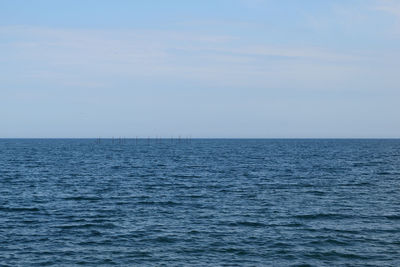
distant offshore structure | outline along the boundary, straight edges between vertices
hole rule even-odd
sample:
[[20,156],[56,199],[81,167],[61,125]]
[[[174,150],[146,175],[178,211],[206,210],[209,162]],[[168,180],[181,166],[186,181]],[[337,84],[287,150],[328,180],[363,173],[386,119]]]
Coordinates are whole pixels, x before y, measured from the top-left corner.
[[133,138],[120,137],[116,138],[115,137],[109,138],[102,138],[100,137],[96,138],[95,143],[98,144],[106,143],[110,143],[113,145],[133,144],[132,143],[136,145],[140,143],[148,144],[175,143],[175,144],[182,143],[190,143],[192,142],[192,138],[191,136],[181,137],[182,136],[174,137],[157,137],[159,136],[153,137],[137,137]]

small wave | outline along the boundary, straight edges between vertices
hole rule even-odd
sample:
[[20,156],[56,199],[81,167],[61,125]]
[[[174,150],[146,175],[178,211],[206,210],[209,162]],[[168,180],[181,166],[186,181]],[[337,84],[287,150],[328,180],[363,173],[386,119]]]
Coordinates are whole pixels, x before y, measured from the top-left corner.
[[369,259],[366,257],[361,255],[350,253],[345,253],[334,251],[331,251],[327,252],[320,252],[310,253],[306,255],[311,258],[322,259],[326,260],[330,258],[335,258],[354,259]]
[[237,248],[225,248],[217,250],[219,252],[233,254],[235,254],[239,256],[249,255],[252,254],[248,251],[243,249]]
[[204,198],[204,195],[190,195],[187,197],[195,199],[196,198]]
[[109,229],[118,227],[116,225],[112,223],[96,224],[91,223],[87,223],[85,224],[75,224],[59,225],[55,226],[56,228],[65,229],[79,229],[94,228],[98,228]]
[[311,241],[310,244],[323,245],[327,244],[338,245],[342,246],[351,245],[348,242],[340,241],[336,239],[330,238],[323,238],[321,236],[319,240]]
[[22,220],[21,222],[25,224],[34,224],[39,222],[36,220]]
[[74,196],[72,197],[66,197],[62,199],[66,200],[83,201],[97,201],[102,199],[98,197],[81,196]]
[[228,225],[233,226],[239,226],[256,227],[263,227],[267,226],[266,224],[257,222],[245,221],[240,221],[238,222],[231,223]]
[[286,248],[293,247],[293,245],[288,243],[280,242],[274,242],[276,243],[271,243],[273,244],[269,245],[269,247],[274,248]]
[[353,163],[353,167],[369,167],[376,166],[382,163],[380,162],[355,162],[357,163]]
[[338,186],[341,186],[345,187],[350,186],[348,187],[353,186],[367,186],[372,185],[371,183],[367,182],[361,182],[359,183],[348,183],[338,184]]
[[165,206],[175,206],[180,205],[180,203],[172,201],[141,201],[137,202],[137,204],[142,205],[148,205]]
[[304,224],[300,223],[296,222],[298,223],[293,223],[281,224],[277,224],[277,226],[292,227],[298,227],[305,226]]
[[99,264],[114,265],[116,265],[116,261],[115,263],[112,259],[104,259],[100,262],[99,263]]
[[92,230],[91,233],[92,236],[100,236],[103,234],[101,232],[96,230]]
[[170,177],[177,178],[186,178],[184,179],[193,178],[202,178],[202,176],[196,175],[173,175]]
[[111,169],[116,170],[124,168],[124,166],[118,165],[114,165],[116,166],[111,166]]
[[306,191],[306,193],[315,194],[313,195],[322,196],[326,194],[326,193],[322,191],[314,190],[309,190],[311,191]]
[[305,220],[314,219],[341,219],[352,218],[352,216],[342,214],[328,213],[321,213],[317,214],[310,214],[298,215],[294,216],[295,218],[300,219],[307,219]]
[[378,172],[375,174],[380,175],[390,175],[393,173],[389,172],[383,171],[382,172]]
[[13,208],[9,207],[0,207],[0,211],[11,212],[36,212],[41,211],[38,208],[34,207],[30,208],[26,207],[17,207]]
[[[360,231],[358,230],[339,229],[329,228],[323,227],[325,228],[321,228],[317,230],[313,229],[316,231],[333,232],[345,234],[360,234]],[[307,230],[309,231],[312,229]]]
[[174,243],[178,241],[176,238],[168,237],[165,236],[161,237],[157,237],[154,239],[152,239],[152,241],[160,243]]
[[400,215],[387,215],[385,216],[384,217],[390,220],[400,220]]

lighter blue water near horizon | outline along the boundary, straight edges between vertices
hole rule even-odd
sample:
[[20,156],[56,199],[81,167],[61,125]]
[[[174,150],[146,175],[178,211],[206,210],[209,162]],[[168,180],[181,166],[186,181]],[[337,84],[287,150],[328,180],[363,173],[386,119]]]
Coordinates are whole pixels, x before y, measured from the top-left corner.
[[360,140],[306,139],[302,140],[252,139],[134,140],[120,141],[87,139],[0,139],[0,266],[72,266],[77,265],[100,266],[279,266],[400,266],[400,140]]

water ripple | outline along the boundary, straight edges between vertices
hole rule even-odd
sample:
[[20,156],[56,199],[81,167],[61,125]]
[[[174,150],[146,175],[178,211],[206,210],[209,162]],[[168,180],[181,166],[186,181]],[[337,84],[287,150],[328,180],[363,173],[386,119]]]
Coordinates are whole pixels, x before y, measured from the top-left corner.
[[80,140],[3,140],[0,145],[0,266],[74,266],[78,265],[101,266],[368,266],[400,266],[400,193],[400,140],[194,140],[187,142],[172,140],[125,140],[123,144],[105,140],[100,143],[90,139]]

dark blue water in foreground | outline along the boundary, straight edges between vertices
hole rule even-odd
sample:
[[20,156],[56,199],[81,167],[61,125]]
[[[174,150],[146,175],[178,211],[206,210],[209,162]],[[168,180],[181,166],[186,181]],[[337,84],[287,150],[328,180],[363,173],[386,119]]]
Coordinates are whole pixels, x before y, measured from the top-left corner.
[[0,140],[0,266],[86,265],[161,266],[283,266],[291,265],[318,266],[346,265],[353,266],[400,266],[400,140],[191,140],[127,140],[123,143],[104,139],[99,143],[94,140]]

